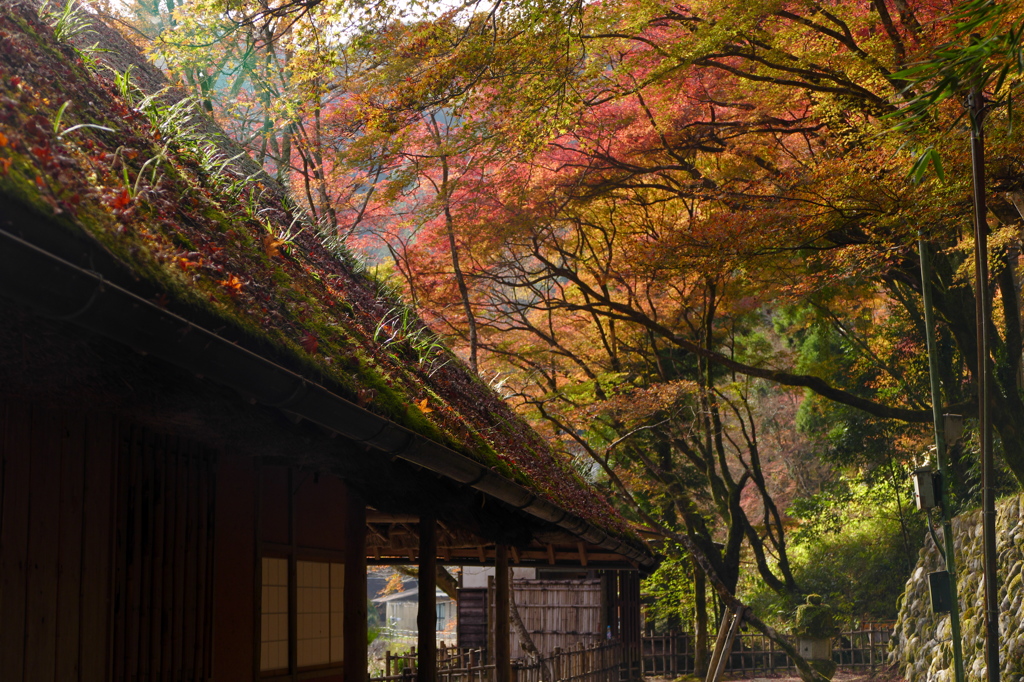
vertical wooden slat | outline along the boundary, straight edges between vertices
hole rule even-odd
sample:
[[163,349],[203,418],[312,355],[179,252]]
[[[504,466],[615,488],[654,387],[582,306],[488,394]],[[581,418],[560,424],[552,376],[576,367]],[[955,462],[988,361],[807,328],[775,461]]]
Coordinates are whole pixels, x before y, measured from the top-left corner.
[[174,659],[174,643],[178,639],[174,613],[176,580],[176,560],[175,551],[178,503],[177,492],[178,473],[180,465],[178,450],[180,446],[180,439],[174,438],[169,452],[173,452],[175,456],[169,456],[164,475],[163,497],[164,505],[164,520],[161,573],[163,577],[162,596],[160,604],[162,631],[160,642],[160,656],[161,664],[158,669],[162,679],[172,679],[177,670]]
[[157,458],[160,451],[159,443],[152,433],[145,431],[142,440],[142,449],[140,453],[140,469],[141,473],[139,502],[140,518],[140,533],[137,554],[141,568],[140,574],[138,618],[132,625],[138,632],[136,668],[140,681],[148,677],[150,672],[152,629],[152,596],[154,572],[153,555],[153,537],[155,502],[154,482],[157,475]]
[[53,679],[55,674],[57,595],[57,547],[59,528],[60,462],[60,422],[55,412],[48,410],[33,410],[32,426],[38,440],[32,450],[33,461],[30,490],[28,557],[26,630],[25,637],[26,657],[25,678],[32,681]]
[[26,587],[31,468],[31,411],[23,405],[0,404],[3,416],[2,435],[4,478],[3,506],[0,512],[0,601],[0,670],[4,671],[5,678],[16,682],[23,679]]
[[139,626],[141,619],[141,598],[143,530],[142,525],[144,501],[143,478],[143,441],[144,433],[140,427],[132,426],[127,451],[129,474],[128,502],[124,558],[126,580],[123,612],[124,644],[121,656],[124,661],[124,682],[132,682],[138,678]]
[[151,579],[148,592],[149,608],[149,618],[140,625],[149,631],[147,656],[143,659],[150,679],[155,680],[159,679],[162,665],[163,637],[163,603],[164,559],[165,507],[166,503],[165,490],[167,471],[173,465],[170,450],[173,444],[167,436],[153,438],[153,447],[150,457],[152,464],[150,485],[151,507],[152,511],[149,555]]
[[199,572],[197,564],[198,553],[197,540],[199,532],[201,463],[198,457],[188,457],[186,465],[188,476],[186,494],[187,506],[185,530],[185,555],[184,624],[181,637],[184,656],[181,679],[190,680],[196,678],[196,650],[197,646],[196,613],[194,606],[198,598]]
[[204,453],[197,453],[195,458],[199,463],[199,479],[198,484],[199,494],[196,523],[196,627],[196,663],[192,678],[198,682],[204,679],[206,672],[207,641],[206,636],[207,584],[210,577],[207,568],[208,544],[210,540],[210,490],[209,463]]
[[183,651],[182,673],[181,680],[194,680],[197,665],[196,658],[196,630],[198,593],[196,589],[198,577],[197,566],[197,544],[199,519],[201,514],[199,495],[199,469],[194,457],[184,459],[182,465],[187,474],[186,494],[187,506],[184,558],[184,572],[183,626],[181,634]]
[[84,458],[83,533],[80,658],[82,682],[104,682],[109,679],[112,638],[109,634],[112,628],[113,598],[115,574],[113,558],[116,548],[113,526],[118,516],[115,511],[119,498],[119,490],[115,484],[117,472],[118,450],[117,424],[111,417],[90,415],[86,425]]
[[180,460],[176,462],[174,495],[175,499],[175,524],[173,542],[173,578],[172,631],[174,635],[172,645],[171,658],[173,669],[179,673],[185,668],[184,626],[186,615],[186,541],[188,529],[189,499],[189,480],[187,462]]
[[203,574],[202,587],[202,614],[201,643],[202,656],[199,680],[205,680],[209,677],[212,667],[212,631],[213,577],[215,568],[214,535],[216,499],[216,454],[203,448],[204,474],[204,533],[202,565]]
[[86,436],[85,417],[80,414],[69,414],[63,420],[61,448],[58,565],[57,631],[56,672],[56,682],[79,680],[80,597],[82,589],[81,578],[83,544],[82,531],[85,441]]

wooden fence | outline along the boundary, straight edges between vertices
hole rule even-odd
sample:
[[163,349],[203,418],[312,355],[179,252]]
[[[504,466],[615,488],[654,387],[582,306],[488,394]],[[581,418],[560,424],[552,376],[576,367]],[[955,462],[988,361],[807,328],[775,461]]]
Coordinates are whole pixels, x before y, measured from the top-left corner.
[[[891,624],[872,623],[861,629],[843,632],[833,640],[833,660],[840,666],[846,669],[873,671],[885,663],[892,630]],[[673,677],[694,672],[694,656],[693,635],[689,633],[673,633],[666,635],[644,635],[643,640],[643,675],[650,677]],[[796,669],[790,657],[773,642],[762,634],[740,633],[727,659],[725,670],[732,673],[767,674],[782,672],[795,673]],[[715,640],[711,634],[711,644]],[[789,638],[795,645],[795,639]]]
[[[564,649],[556,648],[553,655],[539,658],[529,657],[512,660],[513,682],[542,682],[546,677],[553,682],[618,682],[620,669],[623,659],[622,645],[618,642],[599,645],[587,645],[581,644]],[[493,682],[495,665],[487,663],[483,651],[479,649],[458,649],[441,645],[438,649],[438,682]],[[392,654],[389,650],[385,655],[385,667],[383,675],[370,678],[371,682],[414,682],[416,666],[416,651],[414,646],[408,653]],[[550,675],[545,675],[545,667]]]
[[[625,653],[619,641],[596,644],[580,644],[565,648],[556,648],[551,656],[521,658],[513,660],[513,682],[606,682],[619,682]],[[843,632],[833,640],[833,659],[841,668],[872,671],[885,664],[892,625],[873,622],[862,629]],[[676,677],[694,672],[693,636],[689,633],[672,633],[667,635],[645,635],[642,639],[643,676],[648,677]],[[790,657],[762,634],[740,633],[726,663],[725,672],[750,675],[757,674],[795,673],[796,669]],[[495,666],[487,661],[483,650],[446,647],[442,642],[437,652],[438,682],[493,682]],[[372,682],[415,682],[416,650],[414,646],[410,651],[400,654],[386,653],[384,675],[370,678]]]
[[[513,661],[513,676],[516,682],[542,682],[546,677],[553,682],[620,682],[620,669],[624,660],[623,645],[617,641],[608,643],[588,645],[583,643],[564,649],[556,647],[552,655],[540,658],[532,657]],[[545,675],[544,667],[551,675]]]

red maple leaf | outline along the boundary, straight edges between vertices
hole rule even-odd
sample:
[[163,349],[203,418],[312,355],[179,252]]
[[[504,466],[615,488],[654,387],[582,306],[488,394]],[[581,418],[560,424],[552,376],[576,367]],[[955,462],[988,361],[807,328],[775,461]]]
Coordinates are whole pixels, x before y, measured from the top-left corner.
[[119,194],[115,197],[111,203],[111,206],[116,210],[120,210],[126,208],[130,202],[131,198],[127,188],[121,190]]

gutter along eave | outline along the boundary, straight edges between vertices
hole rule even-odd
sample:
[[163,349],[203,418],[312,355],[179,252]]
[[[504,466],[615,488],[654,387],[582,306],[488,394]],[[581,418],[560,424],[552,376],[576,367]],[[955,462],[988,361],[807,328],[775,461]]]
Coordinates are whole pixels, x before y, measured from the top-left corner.
[[[5,216],[0,227],[0,293],[26,305],[47,317],[67,321],[231,388],[252,401],[287,411],[333,432],[467,486],[587,542],[618,554],[644,568],[654,567],[654,557],[496,473],[472,459],[351,402],[319,383],[154,303],[107,278],[119,273],[92,270],[70,261],[61,240],[74,240],[75,260],[90,264],[110,262],[111,256],[90,240],[74,238],[54,220],[0,195],[0,214]],[[17,218],[31,225],[31,237],[14,223]]]

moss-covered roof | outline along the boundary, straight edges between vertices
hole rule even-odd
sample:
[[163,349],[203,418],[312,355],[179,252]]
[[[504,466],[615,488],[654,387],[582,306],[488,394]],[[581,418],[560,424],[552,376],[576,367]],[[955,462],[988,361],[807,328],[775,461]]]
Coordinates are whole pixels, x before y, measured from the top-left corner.
[[268,199],[276,193],[224,171],[222,158],[189,128],[186,110],[141,99],[114,73],[92,68],[72,46],[61,43],[29,7],[0,8],[0,194],[51,216],[73,237],[94,240],[121,262],[126,272],[157,294],[156,303],[186,318],[216,319],[237,342],[317,381],[377,414],[482,463],[570,512],[618,536],[632,536],[621,518],[522,420],[433,336],[353,260],[318,234],[293,207]]

